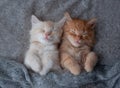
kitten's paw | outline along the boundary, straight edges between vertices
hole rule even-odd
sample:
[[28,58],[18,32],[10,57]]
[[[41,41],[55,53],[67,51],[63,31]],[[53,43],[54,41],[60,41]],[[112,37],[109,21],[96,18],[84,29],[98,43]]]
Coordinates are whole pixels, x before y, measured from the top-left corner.
[[75,60],[69,59],[64,62],[64,67],[70,71],[73,75],[79,75],[81,71],[81,67],[80,66]]
[[81,67],[78,65],[74,65],[76,66],[72,66],[70,70],[70,72],[74,75],[79,75],[81,71]]
[[93,70],[93,66],[86,65],[84,68],[87,72],[92,72]]
[[42,76],[46,75],[48,73],[45,71],[41,71],[38,73]]
[[88,72],[94,71],[93,70],[97,62],[98,61],[97,56],[94,52],[91,52],[87,55],[86,60],[86,61],[84,65],[85,65],[84,69]]

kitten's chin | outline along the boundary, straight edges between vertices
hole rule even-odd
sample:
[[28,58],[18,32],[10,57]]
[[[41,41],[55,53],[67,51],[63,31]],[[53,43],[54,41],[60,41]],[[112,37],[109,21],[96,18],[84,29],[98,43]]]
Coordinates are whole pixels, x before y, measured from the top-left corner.
[[76,47],[80,47],[80,44],[73,41],[70,41],[73,46]]
[[55,43],[54,42],[51,38],[47,39],[43,38],[42,40],[41,38],[41,43],[46,45],[47,43],[47,45]]
[[47,40],[45,37],[44,41],[48,42],[52,42],[52,39],[51,38],[47,38]]
[[80,47],[80,44],[75,43],[71,45],[75,46],[73,47]]

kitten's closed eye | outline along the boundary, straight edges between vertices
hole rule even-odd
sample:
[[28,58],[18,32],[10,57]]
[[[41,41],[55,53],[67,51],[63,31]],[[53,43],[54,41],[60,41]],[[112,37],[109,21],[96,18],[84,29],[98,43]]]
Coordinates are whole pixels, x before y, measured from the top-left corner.
[[70,34],[75,35],[76,35],[76,33],[72,28],[70,31]]
[[52,31],[48,32],[45,33],[46,36],[50,36],[52,33]]
[[45,31],[46,30],[42,30],[40,31],[44,33]]
[[54,30],[55,30],[55,27],[53,25],[51,29]]
[[83,36],[87,36],[89,34],[87,32],[83,32],[82,34]]
[[73,29],[69,31],[72,33],[75,34],[75,31]]
[[45,31],[46,30],[41,30],[40,28],[39,33],[44,33]]

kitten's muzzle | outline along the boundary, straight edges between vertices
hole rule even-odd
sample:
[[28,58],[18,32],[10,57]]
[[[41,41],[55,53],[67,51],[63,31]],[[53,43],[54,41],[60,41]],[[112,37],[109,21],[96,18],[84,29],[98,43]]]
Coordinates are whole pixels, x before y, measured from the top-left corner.
[[47,32],[46,34],[45,32],[45,39],[49,40],[47,39],[50,37],[51,33],[52,32]]

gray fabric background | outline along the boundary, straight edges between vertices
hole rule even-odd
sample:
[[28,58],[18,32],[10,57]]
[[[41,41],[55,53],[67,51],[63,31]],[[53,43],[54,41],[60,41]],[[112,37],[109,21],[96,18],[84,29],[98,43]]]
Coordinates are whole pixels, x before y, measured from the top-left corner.
[[[21,85],[22,87],[23,88],[29,88],[34,86],[34,88],[88,88],[118,88],[120,82],[119,77],[119,71],[120,65],[119,67],[120,57],[120,0],[0,0],[0,57],[1,55],[0,64],[0,86],[3,88],[7,88],[11,85],[12,86],[8,88],[20,88]],[[24,56],[29,44],[29,31],[31,27],[30,19],[32,14],[34,14],[41,20],[48,20],[57,21],[63,17],[63,13],[67,11],[70,13],[72,17],[77,17],[81,19],[89,19],[95,17],[97,18],[97,24],[95,29],[96,33],[96,44],[94,48],[94,51],[98,54],[99,58],[99,62],[97,67],[96,68],[92,73],[88,73],[84,72],[79,76],[74,77],[68,72],[62,74],[54,73],[50,73],[45,77],[41,77],[37,74],[33,73],[28,74],[28,72],[25,67],[21,64],[11,59],[14,59],[19,61],[23,60]],[[22,81],[19,77],[20,76],[24,76],[23,77]],[[6,58],[11,58],[10,60]],[[6,82],[6,85],[2,85],[5,84]]]

